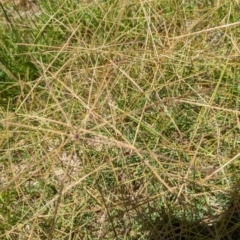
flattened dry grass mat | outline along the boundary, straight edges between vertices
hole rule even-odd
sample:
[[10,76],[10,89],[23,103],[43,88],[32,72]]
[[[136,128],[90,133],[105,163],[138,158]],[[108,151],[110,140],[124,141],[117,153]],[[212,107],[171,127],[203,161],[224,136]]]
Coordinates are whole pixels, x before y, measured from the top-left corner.
[[56,2],[42,0],[36,2],[33,9],[26,6],[19,8],[11,1],[2,3],[0,15],[0,208],[0,238],[8,240],[25,239],[64,239],[68,240],[87,239],[165,239],[238,239],[239,225],[240,124],[239,37],[239,3],[235,1],[156,1],[113,1],[74,1],[60,0]]

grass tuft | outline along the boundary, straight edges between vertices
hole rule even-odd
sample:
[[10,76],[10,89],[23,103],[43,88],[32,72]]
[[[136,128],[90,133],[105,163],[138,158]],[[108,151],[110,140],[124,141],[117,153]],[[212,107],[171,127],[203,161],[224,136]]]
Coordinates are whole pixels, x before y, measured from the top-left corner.
[[240,110],[239,53],[239,7],[237,1],[201,1],[123,1],[73,1],[59,0],[56,4],[43,0],[35,2],[1,2],[0,19],[0,231],[0,239],[198,239],[238,239],[239,223]]

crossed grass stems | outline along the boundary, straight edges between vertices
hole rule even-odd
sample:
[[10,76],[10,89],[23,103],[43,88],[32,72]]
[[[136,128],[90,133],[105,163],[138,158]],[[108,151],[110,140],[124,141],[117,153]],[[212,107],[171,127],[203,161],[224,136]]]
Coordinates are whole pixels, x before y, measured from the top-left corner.
[[[166,11],[163,19],[157,19],[160,9],[156,2],[145,5],[141,2],[136,1],[136,7],[126,2],[120,6],[108,3],[109,11],[104,12],[105,6],[84,5],[79,10],[84,32],[79,28],[77,17],[68,13],[67,8],[55,10],[43,5],[43,26],[30,31],[38,31],[32,45],[30,33],[27,40],[17,42],[17,46],[24,46],[16,55],[30,55],[40,76],[31,81],[17,80],[15,85],[27,86],[27,93],[22,86],[11,111],[11,103],[5,108],[1,109],[2,136],[1,141],[3,169],[8,173],[4,175],[2,191],[2,212],[7,212],[1,217],[4,223],[1,228],[2,236],[12,238],[30,233],[37,238],[50,238],[63,235],[81,237],[81,231],[89,232],[91,225],[94,230],[93,237],[105,237],[110,238],[127,235],[133,238],[146,237],[151,228],[146,229],[144,225],[149,221],[153,223],[162,208],[175,208],[174,214],[181,219],[188,207],[190,211],[184,216],[191,221],[191,210],[194,219],[205,215],[212,205],[218,205],[210,214],[214,219],[215,211],[220,215],[229,200],[225,195],[237,179],[239,154],[237,148],[238,141],[236,137],[239,130],[239,119],[237,83],[234,79],[237,73],[235,58],[237,33],[233,31],[239,22],[220,24],[216,14],[216,27],[207,26],[204,17],[199,20],[199,27],[203,29],[187,33],[179,27],[178,19],[183,13],[190,17],[185,9],[169,19],[174,10]],[[226,38],[218,39],[218,50],[208,40],[209,36],[216,35],[217,30]],[[19,76],[17,71],[8,66],[0,68],[8,77]],[[231,45],[232,51],[226,62],[219,50],[225,50],[226,42]],[[20,219],[13,214],[16,209],[14,201],[20,203],[22,209]],[[53,27],[60,39],[60,45],[47,29]],[[117,17],[115,23],[110,12],[114,5]],[[198,64],[192,63],[192,59],[200,54]],[[158,33],[156,19],[163,22]],[[206,49],[210,57],[201,54],[202,47]],[[206,6],[206,16],[214,13]],[[224,206],[216,204],[220,196]],[[6,202],[10,202],[10,208],[3,207]],[[129,26],[131,21],[136,21],[136,26]],[[225,3],[220,6],[215,6],[216,13]],[[45,52],[39,59],[39,54],[44,48]],[[23,59],[17,58],[18,63],[24,63]],[[102,28],[108,29],[104,37]],[[20,77],[32,77],[29,73]],[[128,12],[129,7],[133,7],[133,12]],[[125,13],[130,14],[130,18],[125,17]],[[226,13],[230,15],[234,8]],[[189,20],[195,26],[194,19]],[[199,35],[202,41],[196,40]],[[225,137],[230,139],[224,142]],[[221,95],[225,101],[221,101]]]

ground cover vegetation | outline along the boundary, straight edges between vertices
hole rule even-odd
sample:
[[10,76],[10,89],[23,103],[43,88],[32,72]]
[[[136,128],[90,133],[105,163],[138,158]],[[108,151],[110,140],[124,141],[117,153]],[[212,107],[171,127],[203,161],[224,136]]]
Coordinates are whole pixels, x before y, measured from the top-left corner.
[[1,1],[0,20],[0,239],[28,239],[176,239],[239,239],[240,223],[239,181],[240,177],[240,85],[239,72],[240,52],[239,48],[240,34],[240,4],[238,0],[229,1],[193,0],[144,1],[140,0],[54,1],[43,0],[37,1]]

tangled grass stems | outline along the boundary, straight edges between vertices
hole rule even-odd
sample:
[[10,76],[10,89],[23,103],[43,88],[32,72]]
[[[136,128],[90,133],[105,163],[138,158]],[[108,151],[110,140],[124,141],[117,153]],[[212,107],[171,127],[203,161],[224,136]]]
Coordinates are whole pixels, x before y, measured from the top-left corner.
[[[84,1],[78,2],[61,0],[56,4],[44,0],[18,7],[10,2],[2,3],[0,34],[0,180],[0,239],[237,239],[239,230],[239,138],[240,90],[238,62],[239,14],[237,1],[198,2],[194,1],[122,1]],[[13,27],[8,29],[9,18]]]

